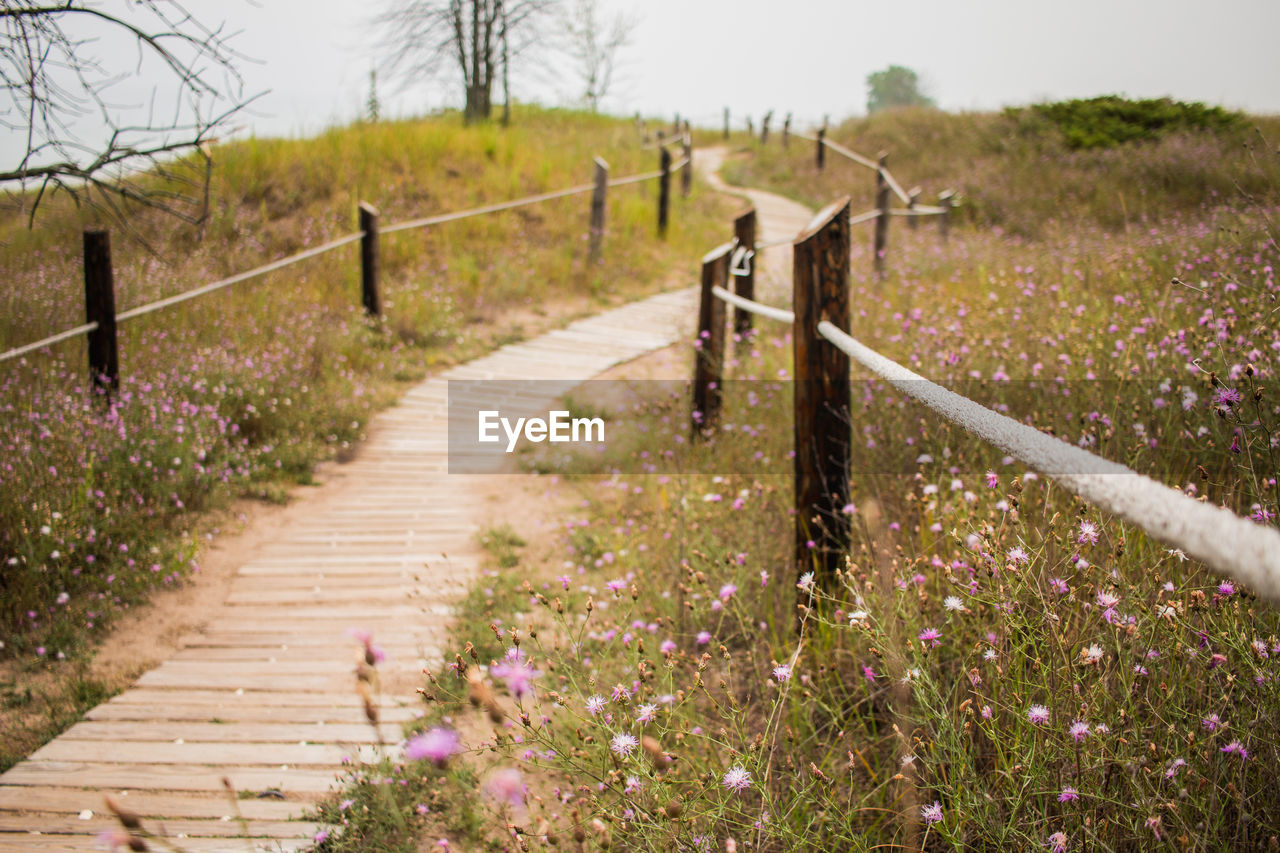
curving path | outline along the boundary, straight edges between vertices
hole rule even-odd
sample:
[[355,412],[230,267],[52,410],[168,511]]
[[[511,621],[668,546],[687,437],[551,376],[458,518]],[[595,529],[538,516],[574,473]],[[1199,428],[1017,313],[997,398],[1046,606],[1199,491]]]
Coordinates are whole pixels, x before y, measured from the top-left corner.
[[[423,667],[438,660],[452,602],[465,591],[481,560],[473,536],[494,522],[473,475],[447,475],[447,382],[462,379],[559,380],[537,384],[545,400],[528,401],[544,409],[558,394],[606,369],[690,337],[696,309],[695,287],[660,295],[597,315],[434,376],[409,391],[397,406],[376,416],[360,454],[320,488],[287,509],[285,535],[262,548],[238,569],[226,601],[213,609],[203,630],[183,639],[179,652],[140,678],[133,688],[90,711],[83,720],[0,777],[0,853],[17,850],[78,851],[98,849],[95,835],[116,825],[102,802],[107,793],[188,851],[294,850],[306,847],[318,827],[299,818],[307,808],[331,790],[345,758],[373,751],[376,738],[354,690],[352,627],[371,629],[390,657],[382,667],[382,739],[391,744],[420,704],[413,693]],[[786,238],[807,224],[809,211],[776,195],[733,189],[757,205],[762,241]],[[790,278],[790,246],[770,250],[759,281],[763,294]],[[698,165],[712,185],[727,190],[716,175],[724,152],[711,148],[698,154]],[[251,839],[244,839],[224,787],[224,778],[234,787]]]

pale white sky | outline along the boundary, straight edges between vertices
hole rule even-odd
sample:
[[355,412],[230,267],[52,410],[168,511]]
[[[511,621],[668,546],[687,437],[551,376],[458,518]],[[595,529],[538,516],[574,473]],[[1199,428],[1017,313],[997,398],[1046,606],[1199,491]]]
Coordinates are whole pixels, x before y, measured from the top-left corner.
[[[951,110],[986,110],[1043,100],[1120,93],[1135,97],[1173,96],[1266,113],[1280,113],[1280,0],[1071,0],[913,0],[598,0],[604,9],[628,11],[639,19],[615,95],[605,103],[612,112],[670,116],[675,112],[715,126],[725,105],[736,117],[793,111],[800,124],[864,112],[866,75],[894,63],[916,69],[941,107]],[[241,31],[232,43],[257,62],[243,65],[247,91],[271,90],[241,122],[260,135],[303,135],[358,117],[367,94],[369,69],[377,62],[368,22],[379,3],[347,0],[188,0],[187,6],[208,24],[225,20],[229,29]],[[516,72],[516,97],[551,104],[567,104],[580,93],[576,83],[541,57]],[[457,89],[426,81],[403,92],[381,91],[385,115],[410,115],[443,105],[461,105]],[[146,81],[124,81],[114,92],[117,101],[145,103]],[[0,157],[21,142],[13,132],[0,129]],[[134,70],[127,57],[121,70]]]

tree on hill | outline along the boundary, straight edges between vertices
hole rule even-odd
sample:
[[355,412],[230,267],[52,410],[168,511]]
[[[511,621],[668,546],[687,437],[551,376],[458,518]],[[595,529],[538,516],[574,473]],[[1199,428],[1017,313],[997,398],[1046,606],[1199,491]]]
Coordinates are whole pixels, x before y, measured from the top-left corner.
[[492,114],[494,85],[500,78],[504,93],[504,119],[509,108],[509,72],[511,61],[537,41],[539,25],[556,0],[385,0],[375,19],[381,41],[388,51],[387,66],[405,82],[417,83],[425,77],[445,76],[461,82],[464,98],[465,121],[488,120]]
[[564,16],[563,29],[566,43],[565,48],[583,88],[582,100],[592,112],[598,111],[600,103],[613,88],[619,53],[627,46],[638,23],[635,19],[620,12],[610,19],[601,14],[598,0],[575,0],[572,10]]
[[[208,183],[212,162],[208,146],[246,102],[236,64],[240,58],[229,45],[221,26],[209,27],[191,14],[179,0],[136,0],[116,8],[83,0],[0,0],[0,126],[15,134],[16,162],[0,165],[0,188],[35,189],[34,194],[19,191],[15,198],[33,218],[42,200],[51,193],[66,192],[78,203],[99,206],[123,220],[122,200],[152,206],[191,222],[202,221],[207,212]],[[168,79],[152,91],[150,99],[126,91],[131,78],[160,73]]]
[[904,66],[890,65],[887,69],[869,74],[867,78],[868,96],[867,109],[869,114],[885,109],[912,106],[935,107],[935,102],[922,91],[918,73]]

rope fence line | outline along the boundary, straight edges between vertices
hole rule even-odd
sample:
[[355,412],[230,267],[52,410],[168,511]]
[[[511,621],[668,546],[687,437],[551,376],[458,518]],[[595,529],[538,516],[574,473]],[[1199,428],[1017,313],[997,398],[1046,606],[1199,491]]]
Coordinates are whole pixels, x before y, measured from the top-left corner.
[[35,342],[24,345],[7,351],[0,355],[0,362],[19,357],[29,353],[93,331],[98,330],[99,324],[95,321],[70,329]]
[[1155,538],[1186,553],[1217,571],[1243,581],[1271,600],[1280,602],[1280,531],[1248,521],[1229,510],[1200,501],[1121,464],[1106,459],[986,407],[929,380],[869,348],[824,319],[816,326],[819,334],[865,368],[950,421],[1009,454],[1080,497],[1146,531]]
[[[849,231],[848,198],[826,208],[794,240],[755,244],[758,250],[792,241],[795,259],[794,310],[765,305],[742,291],[728,290],[728,268],[717,249],[704,258],[697,352],[695,356],[693,434],[696,441],[715,433],[723,383],[725,338],[724,311],[709,310],[708,303],[719,302],[734,306],[744,316],[760,316],[791,325],[796,362],[795,428],[797,560],[835,572],[850,540],[850,527],[840,508],[848,504],[852,462],[847,415],[833,427],[812,415],[850,410],[850,370],[855,363],[947,420],[1006,453],[1092,505],[1130,523],[1166,545],[1196,559],[1215,572],[1242,581],[1264,598],[1280,603],[1280,531],[1245,519],[1228,509],[1202,502],[1154,479],[989,408],[933,382],[861,343],[839,326],[853,319],[837,315],[849,302]],[[805,480],[820,483],[819,496],[803,493]],[[822,346],[840,352],[843,362],[821,353]],[[750,331],[750,320],[733,324],[737,332]],[[801,427],[802,415],[813,431]],[[828,310],[838,312],[833,323]]]
[[364,238],[364,232],[358,232],[334,240],[320,246],[281,259],[271,263],[194,289],[121,312],[116,315],[116,321],[121,322],[154,312],[224,288],[249,279],[263,275],[355,242]]
[[[460,211],[409,220],[378,229],[376,222],[376,211],[362,209],[362,225],[366,220],[367,213],[372,212],[371,226],[328,242],[238,274],[114,314],[111,325],[140,317],[278,270],[358,241],[376,240],[378,234],[390,234],[447,223],[600,190],[597,182]],[[0,364],[80,336],[100,331],[105,324],[93,321],[29,343],[0,352]],[[605,187],[619,187],[662,178],[665,171],[657,170],[604,181]],[[670,166],[668,174],[677,172],[691,165],[691,157],[684,157]],[[371,294],[367,281],[364,288],[366,309],[379,303],[376,292]],[[94,365],[90,370],[96,381],[99,374]],[[106,278],[109,283],[112,277],[108,272]],[[366,264],[364,271],[367,277],[369,270]]]

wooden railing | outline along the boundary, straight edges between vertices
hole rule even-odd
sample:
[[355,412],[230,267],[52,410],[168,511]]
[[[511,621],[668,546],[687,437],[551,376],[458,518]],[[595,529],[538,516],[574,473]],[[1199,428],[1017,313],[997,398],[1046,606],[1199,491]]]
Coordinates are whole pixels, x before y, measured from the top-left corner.
[[[607,189],[654,180],[660,182],[656,215],[658,235],[666,236],[670,218],[670,184],[673,173],[681,172],[683,196],[690,195],[692,183],[692,138],[686,134],[661,144],[658,170],[609,180],[607,163],[599,157],[593,158],[594,178],[592,183],[455,212],[427,216],[380,227],[378,209],[363,201],[359,206],[358,231],[255,268],[121,312],[116,311],[109,233],[105,229],[93,227],[84,230],[83,243],[86,323],[0,353],[0,364],[81,336],[87,336],[88,365],[92,386],[110,395],[119,388],[117,326],[123,323],[267,274],[360,241],[361,301],[367,315],[377,318],[382,316],[379,276],[380,264],[379,242],[383,236],[443,224],[591,192],[589,247],[591,259],[598,259],[603,245]],[[677,141],[682,147],[682,157],[676,162],[667,146]]]

